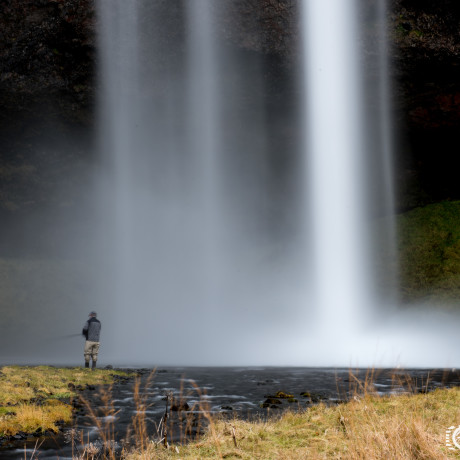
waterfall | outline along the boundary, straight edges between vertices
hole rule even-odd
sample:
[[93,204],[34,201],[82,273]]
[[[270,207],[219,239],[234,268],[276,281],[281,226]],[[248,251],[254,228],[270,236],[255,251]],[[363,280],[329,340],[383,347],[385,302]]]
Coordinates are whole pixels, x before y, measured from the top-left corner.
[[102,163],[105,172],[102,233],[101,238],[106,247],[106,282],[101,293],[101,309],[106,312],[107,329],[112,331],[107,340],[107,347],[117,361],[136,362],[158,359],[157,352],[167,347],[170,337],[187,334],[187,329],[196,322],[192,319],[194,303],[200,304],[202,295],[196,287],[200,277],[193,265],[201,265],[199,220],[194,215],[200,215],[203,206],[202,171],[196,167],[196,149],[190,148],[187,84],[187,66],[181,50],[187,30],[181,15],[185,15],[179,2],[153,2],[142,0],[101,0],[99,4],[101,56],[101,83],[103,91],[100,103],[100,120]]
[[[385,1],[360,3],[356,0],[299,0],[302,54],[289,65],[276,65],[272,54],[261,51],[259,42],[240,28],[248,19],[233,3],[208,0],[99,0],[100,36],[100,92],[99,109],[101,171],[99,175],[100,239],[99,315],[104,322],[106,359],[116,363],[170,364],[389,365],[396,363],[402,349],[411,364],[422,363],[417,352],[431,346],[423,332],[411,335],[401,326],[413,320],[395,313],[392,286],[378,290],[379,271],[375,266],[383,245],[394,254],[394,226],[392,219],[391,107],[385,31]],[[372,31],[374,43],[366,42],[365,31]],[[381,311],[378,321],[371,315]]]
[[282,324],[292,321],[288,316],[276,318],[278,311],[291,312],[300,307],[301,295],[293,295],[287,269],[293,272],[284,249],[288,236],[275,237],[268,220],[283,226],[280,218],[286,207],[272,190],[269,180],[269,161],[266,157],[267,135],[263,73],[261,58],[226,42],[225,30],[216,26],[236,14],[231,5],[218,4],[212,0],[156,0],[99,0],[101,81],[102,92],[99,103],[101,167],[101,242],[104,255],[99,314],[105,316],[108,330],[107,349],[113,361],[203,364],[260,362],[273,346],[266,344],[243,355],[238,351],[249,350],[254,339],[262,341]]
[[432,306],[428,308],[418,307],[418,311],[398,309],[395,283],[397,276],[393,178],[393,142],[391,112],[392,90],[389,71],[389,48],[386,33],[388,13],[385,0],[379,0],[373,3],[359,0],[302,0],[301,28],[303,32],[304,66],[304,127],[305,175],[307,203],[305,215],[309,229],[306,246],[310,259],[309,268],[311,292],[308,298],[316,310],[314,332],[301,343],[309,362],[366,366],[427,366],[452,361],[453,335],[452,320]]
[[310,229],[308,246],[310,250],[311,300],[317,310],[315,339],[329,362],[368,365],[387,363],[395,364],[403,356],[415,360],[416,351],[406,344],[416,338],[401,330],[402,317],[396,315],[395,288],[395,225],[393,216],[392,141],[388,48],[386,33],[386,0],[380,0],[372,5],[356,0],[303,0],[302,20],[304,59],[304,96],[305,170],[306,194],[309,198],[306,215]]
[[364,165],[363,115],[357,43],[358,39],[357,13],[355,2],[351,0],[305,0],[304,12],[306,83],[305,101],[307,126],[305,131],[307,138],[308,171],[306,179],[311,212],[306,214],[312,228],[311,236],[313,285],[313,302],[318,311],[318,323],[333,336],[337,336],[338,330],[353,334],[367,312],[371,303],[370,288],[372,279],[369,275],[365,206]]
[[196,169],[195,176],[197,182],[198,204],[196,224],[198,224],[197,233],[201,235],[199,245],[202,262],[198,289],[202,290],[203,304],[209,307],[208,315],[213,315],[212,306],[222,284],[221,266],[219,263],[222,238],[224,216],[221,212],[223,207],[220,182],[221,153],[221,113],[219,79],[219,59],[216,33],[214,29],[215,21],[215,11],[210,0],[191,0],[186,3],[187,13],[187,99],[186,104],[188,120],[186,119],[189,149]]

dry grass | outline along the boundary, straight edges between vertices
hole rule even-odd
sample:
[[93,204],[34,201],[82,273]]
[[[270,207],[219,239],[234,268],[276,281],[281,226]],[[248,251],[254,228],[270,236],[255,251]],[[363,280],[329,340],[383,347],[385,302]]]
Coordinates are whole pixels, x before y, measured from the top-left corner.
[[61,421],[64,423],[70,423],[72,419],[72,409],[71,405],[55,400],[40,406],[32,404],[21,404],[13,408],[14,412],[6,415],[0,416],[0,432],[4,435],[14,435],[20,431],[28,433],[33,432],[36,430],[58,432],[58,427],[55,422]]
[[56,422],[70,423],[72,418],[72,406],[65,402],[76,395],[74,387],[83,386],[90,384],[97,385],[108,384],[113,381],[112,373],[124,374],[114,371],[100,370],[92,371],[80,368],[57,368],[46,366],[29,367],[21,366],[7,366],[0,369],[0,435],[11,435],[20,431],[31,433],[38,429],[57,432]]
[[448,450],[445,445],[445,434],[448,427],[460,423],[460,388],[437,390],[430,393],[381,397],[368,394],[354,399],[347,403],[331,407],[321,404],[296,413],[290,412],[280,417],[258,422],[213,420],[205,437],[198,442],[166,449],[159,444],[151,442],[148,448],[126,454],[126,460],[177,459],[261,459],[265,460],[330,459],[426,459],[434,460],[458,457],[459,452]]

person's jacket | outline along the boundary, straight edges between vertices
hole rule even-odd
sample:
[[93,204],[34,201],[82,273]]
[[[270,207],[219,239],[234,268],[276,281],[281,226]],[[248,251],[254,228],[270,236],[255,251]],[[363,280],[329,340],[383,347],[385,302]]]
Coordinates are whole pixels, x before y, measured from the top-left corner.
[[101,324],[99,320],[94,317],[91,317],[85,324],[82,333],[86,338],[86,340],[95,342],[99,342],[100,338],[100,336]]

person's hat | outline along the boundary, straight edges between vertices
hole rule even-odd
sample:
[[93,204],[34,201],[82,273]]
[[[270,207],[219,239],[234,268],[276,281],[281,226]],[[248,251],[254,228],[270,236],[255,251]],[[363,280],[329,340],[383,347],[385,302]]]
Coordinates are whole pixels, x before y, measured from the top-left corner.
[[90,312],[89,316],[93,316],[96,317],[97,315],[97,313],[93,311],[91,312]]

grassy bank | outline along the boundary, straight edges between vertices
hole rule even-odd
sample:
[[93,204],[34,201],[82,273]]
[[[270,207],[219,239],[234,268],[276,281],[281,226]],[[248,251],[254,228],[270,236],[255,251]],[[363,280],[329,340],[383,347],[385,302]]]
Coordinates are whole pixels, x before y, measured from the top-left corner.
[[[439,460],[447,458],[458,458],[460,450],[450,450],[446,445],[446,429],[460,425],[460,388],[440,389],[427,393],[397,395],[381,397],[374,395],[370,384],[370,391],[362,396],[358,394],[349,402],[329,407],[323,403],[279,416],[275,410],[271,419],[249,422],[237,419],[229,420],[210,418],[210,423],[205,436],[187,445],[175,445],[166,450],[161,443],[149,441],[146,431],[137,429],[134,422],[135,433],[142,433],[142,438],[135,436],[137,447],[124,454],[125,460],[259,459],[264,460],[337,459],[424,459]],[[0,430],[4,436],[18,431],[57,430],[56,421],[70,422],[72,412],[68,400],[75,392],[79,385],[111,383],[113,371],[98,370],[93,372],[81,368],[67,369],[48,367],[11,367],[0,368]],[[114,456],[103,456],[94,445],[84,447],[95,449],[94,457],[89,454],[84,458],[119,458]],[[139,428],[145,426],[139,418],[143,412],[143,408],[135,417]]]
[[289,413],[270,421],[246,422],[239,420],[227,421],[213,421],[207,435],[198,442],[166,449],[159,445],[145,443],[147,447],[127,455],[126,460],[166,459],[243,459],[284,460],[325,459],[422,459],[440,460],[447,458],[458,458],[460,450],[449,450],[446,446],[446,429],[460,423],[460,388],[437,390],[427,394],[405,395],[382,397],[367,395],[338,406],[331,407],[321,404],[298,413]]
[[100,370],[92,371],[88,369],[76,368],[57,368],[45,366],[31,367],[8,366],[0,368],[0,436],[13,435],[21,431],[31,433],[37,430],[46,431],[58,431],[58,423],[70,423],[72,416],[72,407],[69,403],[69,399],[76,395],[76,390],[90,384],[95,385],[110,384],[113,380],[112,374],[123,374],[123,373],[111,370]]

